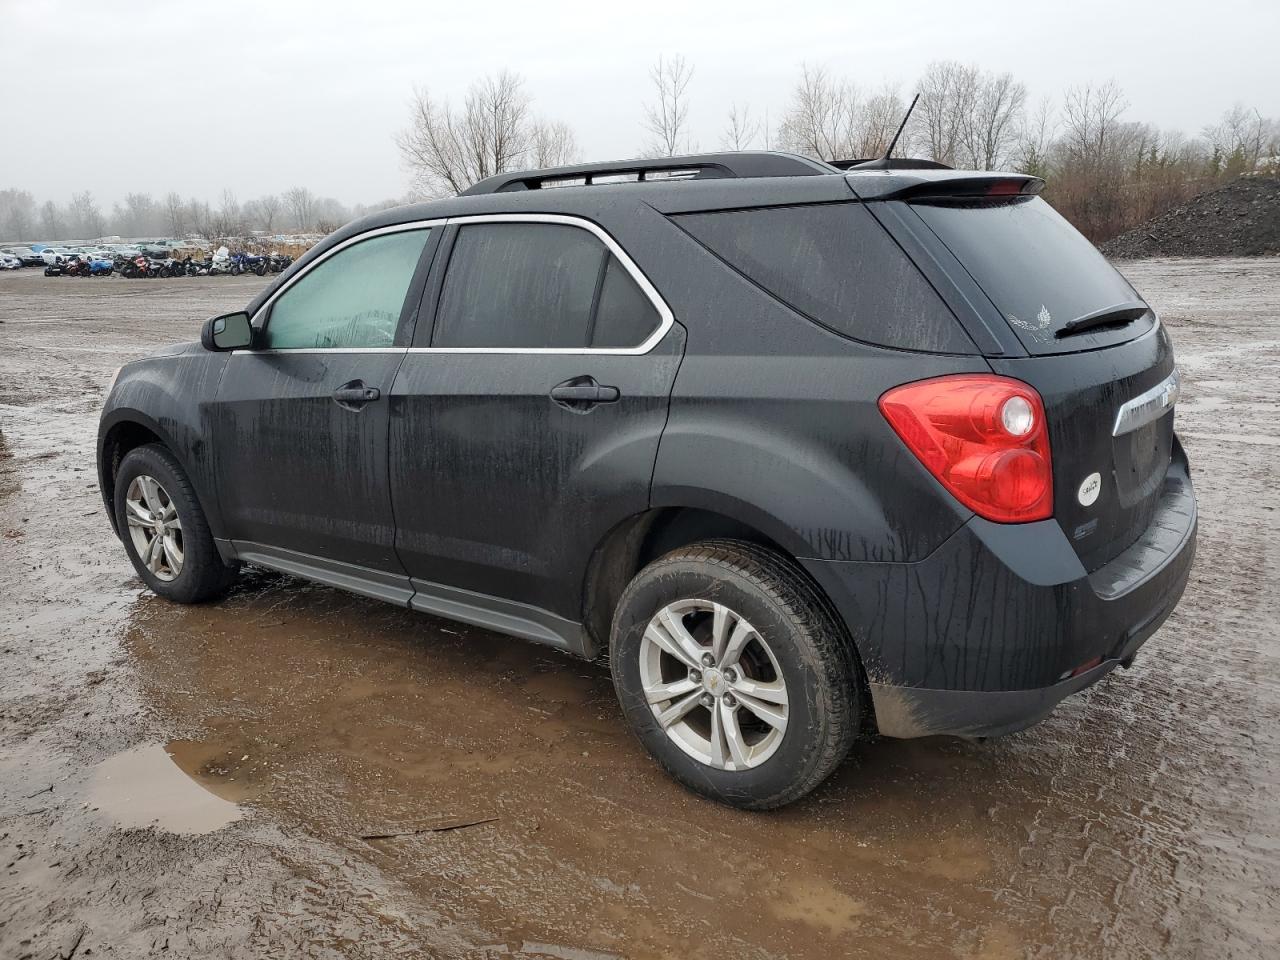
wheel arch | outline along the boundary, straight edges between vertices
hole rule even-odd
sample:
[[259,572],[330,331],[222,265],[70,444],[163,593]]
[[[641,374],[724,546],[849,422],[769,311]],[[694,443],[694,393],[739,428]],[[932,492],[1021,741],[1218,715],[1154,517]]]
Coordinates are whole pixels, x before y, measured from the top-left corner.
[[[99,487],[112,528],[119,535],[114,506],[115,478],[124,457],[133,449],[153,443],[163,446],[178,462],[189,479],[195,476],[182,452],[162,425],[153,418],[135,409],[123,408],[114,411],[100,426],[97,460]],[[192,478],[192,484],[201,500],[201,506],[208,518],[212,516],[207,503]]]
[[[797,560],[799,553],[782,540],[770,535],[769,529],[786,529],[776,522],[753,523],[759,512],[747,514],[752,518],[698,506],[668,506],[653,508],[628,518],[615,526],[600,540],[592,554],[583,586],[582,623],[596,650],[608,651],[613,614],[623,591],[634,576],[649,563],[671,551],[700,541],[718,539],[742,540],[767,548],[792,563],[826,606],[828,614],[841,634],[854,661],[855,671],[864,694],[868,692],[861,654],[853,632],[841,616],[827,591]],[[861,698],[866,710],[865,723],[868,730],[875,730],[874,708],[869,694]]]

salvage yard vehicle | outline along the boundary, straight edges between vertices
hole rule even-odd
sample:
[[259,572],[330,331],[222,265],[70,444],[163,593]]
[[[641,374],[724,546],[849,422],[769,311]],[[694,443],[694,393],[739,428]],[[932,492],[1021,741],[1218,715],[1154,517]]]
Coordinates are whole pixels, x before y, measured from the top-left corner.
[[1194,554],[1197,513],[1187,459],[1173,431],[1179,380],[1167,331],[1137,292],[1040,197],[1036,177],[911,164],[843,169],[788,154],[747,151],[500,174],[454,198],[384,211],[347,225],[308,252],[245,308],[205,322],[200,340],[122,367],[104,404],[98,444],[99,481],[110,518],[139,576],[156,594],[186,604],[216,599],[234,583],[240,563],[259,565],[592,657],[607,654],[623,714],[641,742],[675,778],[699,793],[745,808],[774,808],[805,795],[833,772],[858,735],[983,737],[1017,731],[1042,719],[1064,698],[1130,662],[1179,601]]
[[39,252],[36,251],[29,247],[18,246],[0,249],[0,253],[5,253],[18,259],[22,266],[44,266],[44,261]]

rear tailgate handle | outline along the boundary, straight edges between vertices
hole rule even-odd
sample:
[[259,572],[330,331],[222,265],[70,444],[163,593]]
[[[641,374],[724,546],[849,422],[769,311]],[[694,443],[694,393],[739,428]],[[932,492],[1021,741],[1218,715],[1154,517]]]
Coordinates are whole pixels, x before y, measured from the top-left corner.
[[616,402],[620,397],[620,390],[614,386],[601,385],[591,377],[580,377],[566,381],[551,388],[550,396],[556,402],[574,409],[588,408],[596,404]]

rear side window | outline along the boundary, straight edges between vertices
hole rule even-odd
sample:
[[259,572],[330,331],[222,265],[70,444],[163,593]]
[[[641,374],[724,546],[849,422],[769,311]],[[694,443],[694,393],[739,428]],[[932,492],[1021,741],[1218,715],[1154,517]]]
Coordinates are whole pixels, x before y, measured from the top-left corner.
[[462,226],[455,241],[438,308],[433,345],[442,347],[501,348],[578,348],[586,346],[599,278],[608,249],[590,232],[569,225],[534,223],[491,223]]
[[677,223],[732,267],[793,308],[832,331],[860,341],[900,349],[948,353],[974,353],[975,347],[956,319],[909,258],[860,203],[837,203],[683,215],[675,218]]

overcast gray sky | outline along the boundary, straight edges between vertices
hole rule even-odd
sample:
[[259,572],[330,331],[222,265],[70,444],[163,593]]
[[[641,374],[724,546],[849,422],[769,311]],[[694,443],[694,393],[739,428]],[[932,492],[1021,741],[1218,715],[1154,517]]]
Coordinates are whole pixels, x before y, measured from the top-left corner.
[[113,4],[44,0],[0,0],[0,184],[64,202],[74,190],[91,189],[104,209],[131,190],[160,196],[170,190],[215,201],[226,186],[241,200],[301,184],[350,204],[403,195],[409,184],[391,137],[405,124],[413,85],[456,100],[475,77],[507,66],[524,76],[537,113],[572,125],[587,160],[634,156],[643,144],[642,105],[651,96],[647,70],[659,53],[681,53],[694,65],[691,118],[700,148],[717,148],[731,101],[780,116],[803,62],[823,64],[867,87],[898,80],[904,95],[929,60],[950,58],[1013,74],[1028,85],[1033,100],[1090,80],[1117,79],[1131,103],[1127,117],[1195,133],[1237,100],[1280,116],[1280,2],[1276,0],[1110,0],[1106,2],[847,2],[586,4],[351,0],[306,3],[275,0]]

